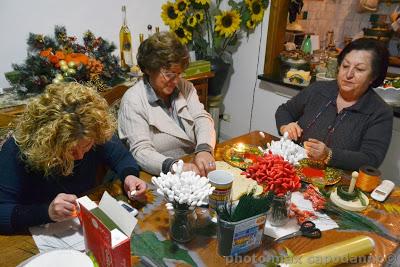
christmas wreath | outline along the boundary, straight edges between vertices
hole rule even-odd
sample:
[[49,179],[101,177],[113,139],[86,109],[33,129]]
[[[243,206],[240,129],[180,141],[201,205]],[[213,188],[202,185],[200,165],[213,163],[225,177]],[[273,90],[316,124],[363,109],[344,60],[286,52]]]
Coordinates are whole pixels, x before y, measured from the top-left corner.
[[12,64],[13,71],[5,73],[5,75],[10,84],[21,94],[34,93],[41,93],[47,84],[72,81],[76,81],[87,85],[96,87],[99,90],[113,86],[123,81],[123,72],[118,63],[118,58],[112,54],[116,46],[100,37],[97,37],[90,31],[85,32],[83,38],[83,44],[78,44],[76,36],[68,36],[64,26],[55,26],[54,37],[51,37],[40,34],[30,33],[27,41],[28,49],[28,56],[23,64]]

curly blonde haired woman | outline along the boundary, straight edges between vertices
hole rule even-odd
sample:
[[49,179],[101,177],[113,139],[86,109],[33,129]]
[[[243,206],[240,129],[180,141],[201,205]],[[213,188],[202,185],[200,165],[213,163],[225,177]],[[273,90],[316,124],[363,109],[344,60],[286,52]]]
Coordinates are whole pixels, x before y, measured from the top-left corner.
[[48,86],[43,94],[32,101],[28,104],[25,111],[16,123],[14,134],[7,139],[0,150],[0,233],[12,233],[24,231],[30,226],[37,225],[53,221],[62,221],[72,218],[75,212],[75,202],[77,197],[95,186],[96,180],[96,170],[99,165],[106,164],[121,177],[126,193],[136,190],[139,197],[145,192],[146,184],[137,177],[139,168],[132,156],[117,137],[113,135],[116,128],[115,119],[109,111],[107,103],[95,90],[76,83],[65,83]]

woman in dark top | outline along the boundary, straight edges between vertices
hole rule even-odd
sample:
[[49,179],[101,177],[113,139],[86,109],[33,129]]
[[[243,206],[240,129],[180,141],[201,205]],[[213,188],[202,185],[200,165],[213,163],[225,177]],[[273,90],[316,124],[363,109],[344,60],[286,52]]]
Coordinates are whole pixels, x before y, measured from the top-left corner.
[[354,41],[344,48],[338,58],[339,69],[337,81],[325,82],[316,82],[302,91],[292,99],[278,108],[275,115],[278,129],[281,134],[288,132],[291,139],[303,144],[310,159],[320,161],[331,166],[349,170],[356,170],[363,165],[369,165],[379,167],[385,156],[392,136],[393,111],[375,92],[372,88],[379,86],[383,81],[386,75],[388,64],[388,51],[380,42],[373,39],[362,38]]
[[146,186],[145,182],[137,178],[139,168],[129,152],[117,137],[113,136],[116,126],[115,120],[109,111],[106,101],[94,90],[76,83],[65,83],[56,85],[50,85],[43,94],[29,103],[24,113],[17,121],[14,132],[4,142],[0,150],[0,234],[7,234],[26,231],[28,227],[45,223],[70,219],[76,214],[76,195],[81,195],[94,187],[97,167],[102,164],[107,164],[121,177],[126,193],[135,190],[139,197],[145,192]]

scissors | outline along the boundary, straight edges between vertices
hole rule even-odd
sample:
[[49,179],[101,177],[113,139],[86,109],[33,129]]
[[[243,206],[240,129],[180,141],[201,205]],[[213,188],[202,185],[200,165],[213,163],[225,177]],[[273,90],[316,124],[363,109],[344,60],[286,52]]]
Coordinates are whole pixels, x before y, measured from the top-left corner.
[[274,240],[275,241],[277,242],[280,241],[294,237],[299,236],[303,236],[314,239],[319,238],[321,237],[321,233],[320,229],[316,228],[316,224],[310,221],[306,221],[302,223],[299,230],[295,232],[281,237]]

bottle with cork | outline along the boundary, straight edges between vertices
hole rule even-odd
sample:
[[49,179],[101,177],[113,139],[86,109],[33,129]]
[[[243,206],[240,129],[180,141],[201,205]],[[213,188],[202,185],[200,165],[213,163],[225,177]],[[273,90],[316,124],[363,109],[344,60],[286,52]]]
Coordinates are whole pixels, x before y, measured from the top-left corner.
[[124,4],[122,7],[123,19],[123,23],[120,29],[119,35],[120,47],[120,60],[121,68],[128,71],[131,66],[135,65],[134,59],[132,51],[132,42],[131,33],[129,29],[127,24],[126,7]]

